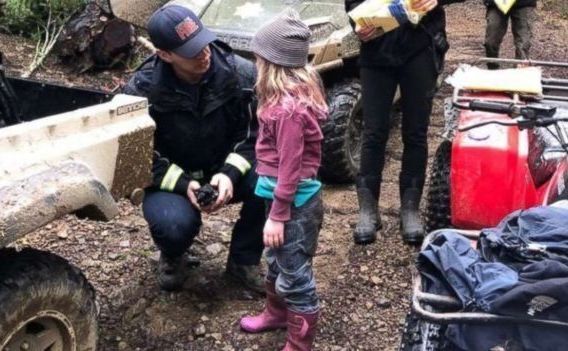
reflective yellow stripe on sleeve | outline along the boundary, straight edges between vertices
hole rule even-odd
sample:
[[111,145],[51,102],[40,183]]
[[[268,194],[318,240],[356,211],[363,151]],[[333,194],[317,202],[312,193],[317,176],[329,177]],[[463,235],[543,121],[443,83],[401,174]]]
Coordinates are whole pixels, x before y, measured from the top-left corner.
[[183,174],[183,170],[178,166],[174,164],[172,164],[168,169],[160,185],[160,189],[163,190],[172,192],[178,180],[181,176]]
[[225,162],[235,167],[244,175],[247,171],[251,169],[251,165],[245,158],[240,155],[236,153],[230,153],[227,158]]

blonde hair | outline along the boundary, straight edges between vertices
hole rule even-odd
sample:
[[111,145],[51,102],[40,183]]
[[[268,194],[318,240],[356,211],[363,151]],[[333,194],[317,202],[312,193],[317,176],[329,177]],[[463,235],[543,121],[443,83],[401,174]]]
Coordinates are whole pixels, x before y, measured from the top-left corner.
[[255,86],[259,102],[259,108],[258,115],[262,118],[269,118],[272,116],[264,116],[263,112],[277,105],[282,105],[287,110],[292,111],[298,108],[307,109],[316,114],[318,120],[322,120],[327,117],[328,107],[326,101],[322,84],[318,74],[312,66],[308,65],[298,68],[291,68],[273,64],[259,56],[256,56],[258,72],[257,81]]

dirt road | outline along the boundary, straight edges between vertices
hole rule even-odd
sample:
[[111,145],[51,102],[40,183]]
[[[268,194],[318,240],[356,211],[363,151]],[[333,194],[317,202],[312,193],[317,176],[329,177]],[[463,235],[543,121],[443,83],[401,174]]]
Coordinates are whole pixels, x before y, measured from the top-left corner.
[[[97,290],[101,313],[100,350],[277,350],[285,336],[282,332],[252,336],[241,333],[236,323],[240,316],[260,309],[263,302],[222,277],[230,236],[230,230],[239,208],[232,207],[229,214],[206,216],[200,238],[193,248],[193,254],[201,259],[201,265],[193,269],[184,290],[179,293],[163,293],[159,291],[155,277],[156,250],[149,238],[149,232],[138,208],[123,202],[120,216],[109,223],[82,221],[70,216],[53,223],[25,239],[20,245],[30,245],[56,252],[69,259],[84,271]],[[398,195],[397,184],[401,147],[399,133],[393,129],[380,205],[385,226],[382,239],[374,245],[363,247],[352,245],[351,234],[358,211],[353,186],[335,187],[327,186],[324,192],[326,218],[315,263],[319,287],[323,305],[323,314],[315,350],[394,350],[398,347],[400,332],[408,306],[411,270],[415,249],[404,245],[399,238],[398,221]],[[483,54],[484,10],[478,0],[448,8],[448,31],[452,48],[448,55],[446,73],[454,70],[458,63],[469,62]],[[540,13],[535,30],[534,59],[568,59],[568,24],[547,13]],[[432,155],[440,140],[437,135],[442,125],[441,100],[452,91],[444,85],[438,94],[430,132]],[[93,77],[86,76],[73,80],[77,84],[94,82],[111,86],[113,72]],[[9,61],[19,63],[18,52],[10,49],[10,42],[2,40],[0,49],[8,54]],[[38,73],[42,78],[62,77],[55,65]],[[512,41],[509,34],[502,56],[512,57]]]

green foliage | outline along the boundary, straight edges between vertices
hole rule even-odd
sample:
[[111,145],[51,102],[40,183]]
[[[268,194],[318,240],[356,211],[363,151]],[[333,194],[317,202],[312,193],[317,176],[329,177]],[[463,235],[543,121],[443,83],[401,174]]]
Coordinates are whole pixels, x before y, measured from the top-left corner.
[[51,15],[51,20],[61,25],[63,21],[75,12],[83,7],[87,0],[4,0],[5,4],[1,5],[0,29],[7,32],[27,36],[35,36],[43,32],[42,27],[44,27]]

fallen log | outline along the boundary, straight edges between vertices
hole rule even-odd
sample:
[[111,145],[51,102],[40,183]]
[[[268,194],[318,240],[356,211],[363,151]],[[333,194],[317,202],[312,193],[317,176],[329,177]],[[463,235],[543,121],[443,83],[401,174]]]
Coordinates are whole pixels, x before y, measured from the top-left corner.
[[84,10],[67,23],[60,36],[55,50],[65,63],[69,65],[73,71],[80,73],[87,71],[93,68],[109,68],[126,61],[130,56],[136,40],[133,26],[126,22],[115,17],[108,11],[95,2],[90,2]]

